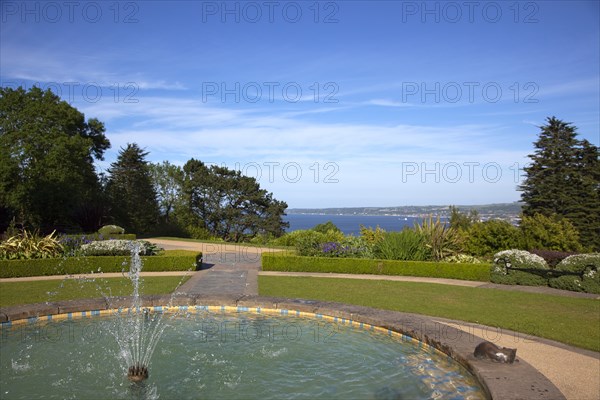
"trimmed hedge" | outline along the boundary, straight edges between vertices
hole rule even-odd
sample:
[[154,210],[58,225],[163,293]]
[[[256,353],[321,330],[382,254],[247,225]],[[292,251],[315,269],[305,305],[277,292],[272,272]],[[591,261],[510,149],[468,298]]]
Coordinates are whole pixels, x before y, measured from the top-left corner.
[[[74,274],[121,272],[129,269],[130,256],[90,256],[88,257],[72,257],[56,259],[8,260],[0,260],[0,278],[6,278]],[[143,272],[160,271],[184,271],[189,269],[200,270],[202,263],[202,252],[195,255],[182,255],[174,256],[170,255],[142,256],[143,266]]]
[[416,261],[380,260],[373,259],[310,257],[290,255],[286,255],[279,253],[262,253],[262,270],[267,271],[335,273],[409,276],[443,278],[490,282],[490,264],[476,264]]

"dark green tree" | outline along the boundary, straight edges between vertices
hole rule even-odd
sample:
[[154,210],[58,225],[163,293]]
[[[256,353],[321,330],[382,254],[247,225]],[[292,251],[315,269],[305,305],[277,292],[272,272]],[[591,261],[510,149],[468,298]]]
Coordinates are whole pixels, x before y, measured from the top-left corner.
[[523,247],[522,233],[518,228],[507,221],[499,220],[488,220],[486,221],[473,223],[465,233],[465,249],[467,253],[477,256],[490,256],[499,251],[513,249],[519,249]]
[[599,148],[586,141],[577,140],[576,127],[553,117],[547,119],[546,125],[541,126],[538,140],[534,144],[535,152],[529,156],[532,161],[528,167],[524,168],[525,178],[519,189],[523,192],[521,197],[524,202],[523,213],[527,217],[539,214],[547,216],[557,215],[568,219],[579,230],[581,243],[586,247],[600,250],[600,183],[598,158],[600,154]]
[[326,234],[330,231],[337,232],[341,232],[341,230],[331,221],[327,221],[327,222],[315,225],[312,229],[313,230],[321,233]]
[[150,163],[149,166],[154,187],[157,195],[157,199],[161,217],[166,223],[171,222],[176,203],[180,197],[181,187],[183,176],[183,170],[178,166],[171,164],[168,160],[161,163]]
[[542,214],[536,214],[532,216],[523,216],[520,224],[520,228],[523,235],[523,245],[526,250],[541,250],[539,249],[569,252],[574,252],[581,251],[582,247],[580,243],[580,234],[569,219],[556,215],[546,216]]
[[111,164],[106,189],[111,203],[111,214],[116,224],[125,228],[126,232],[141,234],[150,233],[157,223],[159,214],[156,192],[152,183],[150,168],[146,159],[147,153],[135,144],[127,144],[126,148],[121,148],[117,160]]
[[450,226],[454,228],[459,230],[464,231],[468,230],[472,225],[480,220],[478,211],[473,208],[467,214],[463,213],[455,206],[449,206],[450,216]]
[[27,91],[23,89],[0,88],[0,219],[0,226],[5,227],[9,220],[15,219],[15,223],[47,231],[54,229],[65,230],[96,230],[101,223],[104,212],[100,185],[94,168],[94,159],[102,160],[105,150],[111,146],[104,133],[104,125],[96,119],[86,120],[83,114],[50,91],[43,91],[36,86]]
[[207,166],[199,160],[191,159],[183,168],[184,174],[182,188],[182,199],[178,214],[187,226],[203,228],[212,235],[228,241],[239,242],[260,235],[272,235],[278,237],[284,233],[287,223],[282,220],[287,204],[274,199],[272,194],[261,188],[254,178],[243,176],[240,172],[217,166]]

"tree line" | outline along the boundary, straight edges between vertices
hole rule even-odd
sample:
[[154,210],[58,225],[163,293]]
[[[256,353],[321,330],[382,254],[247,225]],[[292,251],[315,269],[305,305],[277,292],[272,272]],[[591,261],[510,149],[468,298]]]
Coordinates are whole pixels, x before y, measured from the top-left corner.
[[182,168],[166,162],[154,164],[147,161],[148,153],[134,142],[120,149],[118,156],[105,173],[97,173],[93,160],[103,160],[105,151],[111,147],[103,123],[94,118],[86,120],[83,114],[50,91],[34,87],[28,91],[21,89],[0,88],[0,233],[11,224],[47,232],[55,229],[64,232],[91,232],[108,223],[121,226],[131,233],[144,234],[169,234],[190,236],[200,238],[218,238],[230,241],[243,241],[258,235],[281,236],[288,224],[282,220],[287,204],[274,198],[272,194],[261,188],[256,180],[224,167],[208,166],[196,159],[189,160]]
[[[44,231],[91,232],[108,222],[122,226],[129,232],[143,234],[183,235],[198,238],[218,238],[230,241],[244,241],[260,235],[277,237],[283,234],[287,226],[283,219],[287,205],[262,188],[255,179],[224,167],[209,165],[192,158],[182,168],[165,161],[156,165],[147,161],[148,153],[133,142],[122,148],[106,173],[97,173],[93,161],[102,160],[111,143],[106,136],[104,124],[95,118],[86,119],[82,113],[51,92],[34,87],[27,91],[23,89],[0,88],[0,233],[12,223]],[[600,149],[588,141],[578,139],[576,126],[550,116],[540,130],[529,165],[524,170],[524,181],[518,188],[522,193],[524,217],[545,216],[574,226],[579,242],[587,249],[600,250]]]

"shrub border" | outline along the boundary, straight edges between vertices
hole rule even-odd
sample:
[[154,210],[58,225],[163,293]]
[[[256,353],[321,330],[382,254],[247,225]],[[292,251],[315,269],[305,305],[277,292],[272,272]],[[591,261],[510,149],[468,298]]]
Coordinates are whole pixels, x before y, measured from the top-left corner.
[[[15,260],[0,260],[0,278],[8,278],[73,274],[79,274],[105,272],[123,272],[124,268],[128,268],[130,256],[89,256],[87,257],[77,257],[45,259]],[[202,266],[203,253],[199,252],[195,255],[183,256],[157,255],[153,256],[142,256],[143,272],[172,271],[184,271],[190,269],[199,270]]]
[[426,277],[454,279],[490,282],[490,265],[485,263],[478,264],[464,263],[430,262],[348,258],[311,257],[305,256],[287,255],[279,253],[262,253],[262,271],[298,272],[310,272],[333,273],[388,275]]

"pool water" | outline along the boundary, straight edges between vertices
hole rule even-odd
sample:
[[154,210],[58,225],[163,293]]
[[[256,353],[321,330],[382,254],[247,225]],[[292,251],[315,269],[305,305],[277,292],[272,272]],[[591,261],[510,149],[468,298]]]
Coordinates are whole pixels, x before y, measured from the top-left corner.
[[[471,399],[484,399],[485,395],[477,380],[452,359],[428,346],[354,322],[339,320],[272,315],[262,313],[190,312],[161,319],[167,325],[151,358],[149,379],[137,384],[129,382],[125,376],[127,367],[111,331],[120,317],[99,317],[47,322],[36,322],[2,328],[0,347],[0,398],[5,399],[172,399]],[[157,323],[148,318],[147,324]]]

